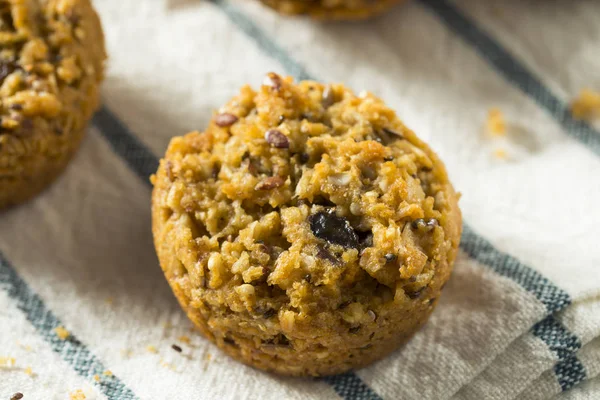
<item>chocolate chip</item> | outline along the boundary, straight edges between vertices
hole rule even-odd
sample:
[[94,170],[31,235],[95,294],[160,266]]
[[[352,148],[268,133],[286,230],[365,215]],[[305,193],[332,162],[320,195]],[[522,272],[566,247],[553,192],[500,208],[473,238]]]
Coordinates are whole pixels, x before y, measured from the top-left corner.
[[271,318],[272,317],[276,314],[276,310],[272,309],[268,309],[263,315],[264,318],[267,319]]
[[397,259],[397,255],[390,253],[389,253],[384,256],[386,260],[386,262],[391,262]]
[[353,327],[349,329],[349,333],[355,334],[356,333],[360,330],[361,326],[359,325],[360,326]]
[[10,109],[17,111],[19,111],[23,110],[23,105],[21,104],[15,103],[10,105]]
[[271,190],[282,186],[286,183],[285,182],[282,177],[276,176],[274,177],[269,177],[260,182],[255,186],[255,190],[260,191]]
[[306,274],[304,277],[304,279],[306,282],[310,283],[312,282],[312,278],[311,274]]
[[280,131],[276,129],[270,129],[265,132],[265,140],[274,147],[283,149],[284,148],[289,148],[290,143],[287,137]]
[[217,115],[216,115],[214,119],[216,125],[220,127],[228,127],[232,125],[236,122],[238,121],[238,117],[230,113],[222,113]]
[[335,101],[335,97],[332,89],[330,85],[327,85],[324,89],[322,95],[322,103],[323,107],[327,109],[328,108],[332,105],[333,105]]
[[174,344],[170,347],[174,350],[178,352],[182,352],[182,348],[179,346],[175,344]]
[[423,166],[425,167],[421,167],[420,170],[420,171],[425,172],[429,172],[433,171],[433,169],[429,167]]
[[282,80],[280,76],[275,73],[271,72],[272,73],[268,73],[263,81],[263,85],[268,86],[272,88],[277,91],[281,90],[282,84]]
[[324,246],[320,245],[318,247],[317,256],[318,258],[329,261],[330,262],[335,265],[340,265],[341,261],[328,251]]
[[388,156],[390,157],[384,157],[384,161],[389,162],[389,161],[393,161],[394,159],[394,157],[392,156]]
[[339,217],[331,212],[318,212],[308,217],[308,219],[312,233],[318,238],[334,244],[340,245],[346,248],[359,248],[359,238],[347,219],[343,217]]
[[19,400],[23,398],[25,396],[20,392],[16,392],[18,393],[13,394],[10,399],[11,400]]

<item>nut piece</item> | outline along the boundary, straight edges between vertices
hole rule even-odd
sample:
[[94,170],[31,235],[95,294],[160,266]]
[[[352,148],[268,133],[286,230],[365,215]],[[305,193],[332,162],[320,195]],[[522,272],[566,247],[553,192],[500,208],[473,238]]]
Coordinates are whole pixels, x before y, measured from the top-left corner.
[[265,140],[274,147],[282,149],[285,148],[289,148],[289,141],[287,137],[280,131],[276,129],[270,129],[265,132]]
[[282,177],[276,176],[275,177],[271,177],[267,178],[255,186],[255,190],[259,191],[275,189],[276,188],[283,186],[285,182]]
[[238,117],[230,113],[222,113],[215,116],[215,124],[220,127],[228,127],[234,124],[238,119]]

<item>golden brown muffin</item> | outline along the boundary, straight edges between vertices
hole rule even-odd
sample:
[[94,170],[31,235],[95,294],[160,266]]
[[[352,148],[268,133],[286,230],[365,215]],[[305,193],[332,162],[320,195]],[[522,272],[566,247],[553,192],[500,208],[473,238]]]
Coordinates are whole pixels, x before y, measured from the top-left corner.
[[403,0],[260,0],[265,4],[283,14],[293,15],[296,14],[307,14],[317,19],[340,20],[364,19],[382,13]]
[[411,132],[381,100],[370,94],[357,96],[344,86],[305,81],[296,84],[271,72],[258,92],[247,86],[214,116],[205,133],[193,132],[173,139],[155,177],[152,207],[154,242],[163,271],[182,307],[204,335],[236,359],[265,370],[292,375],[331,375],[369,364],[404,344],[427,320],[453,267],[461,232],[461,216],[455,192],[437,155]]
[[78,147],[83,136],[88,122],[99,103],[99,85],[103,77],[103,65],[106,57],[102,29],[98,17],[89,0],[0,0],[0,208],[20,203],[34,196],[52,182],[64,168]]

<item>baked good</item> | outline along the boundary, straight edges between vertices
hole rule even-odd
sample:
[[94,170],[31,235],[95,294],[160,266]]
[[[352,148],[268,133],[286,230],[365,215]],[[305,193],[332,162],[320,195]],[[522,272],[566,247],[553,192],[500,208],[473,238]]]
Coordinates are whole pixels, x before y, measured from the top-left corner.
[[291,15],[300,14],[307,14],[317,19],[340,20],[351,20],[368,18],[382,13],[403,0],[260,0],[265,4],[283,14]]
[[0,0],[0,208],[20,203],[37,194],[55,179],[64,168],[78,147],[83,136],[88,122],[99,103],[99,85],[103,76],[103,64],[106,57],[102,30],[98,17],[89,0]]
[[388,354],[409,339],[428,318],[451,272],[461,235],[461,215],[455,193],[442,162],[430,148],[416,137],[381,100],[368,93],[357,96],[342,85],[304,81],[296,84],[271,72],[258,92],[247,86],[215,115],[204,133],[194,132],[173,139],[153,178],[152,215],[155,246],[164,274],[184,310],[205,336],[234,358],[262,369],[288,375],[331,375],[364,366]]

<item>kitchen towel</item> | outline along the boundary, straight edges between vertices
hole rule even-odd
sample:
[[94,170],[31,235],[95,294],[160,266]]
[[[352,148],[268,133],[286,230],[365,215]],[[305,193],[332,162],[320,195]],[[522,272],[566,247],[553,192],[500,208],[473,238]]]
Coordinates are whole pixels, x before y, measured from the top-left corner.
[[[89,399],[331,399],[444,399],[462,395],[519,348],[530,349],[541,362],[508,398],[545,398],[557,395],[584,396],[597,389],[585,382],[597,375],[598,361],[594,328],[587,328],[585,314],[568,319],[581,305],[596,302],[600,291],[600,231],[600,139],[599,126],[572,118],[567,104],[584,86],[600,90],[598,42],[600,35],[600,4],[592,0],[556,1],[510,0],[503,2],[421,0],[409,2],[376,19],[364,22],[328,24],[301,18],[284,18],[250,0],[157,0],[138,2],[94,1],[104,25],[110,57],[101,107],[77,156],[59,181],[34,201],[0,215],[0,398],[22,391],[26,399],[62,399],[82,395]],[[268,71],[322,81],[343,82],[358,91],[368,90],[383,98],[411,128],[440,154],[461,197],[465,228],[456,268],[429,323],[402,349],[366,369],[325,379],[295,379],[272,376],[234,362],[197,334],[178,307],[158,266],[150,232],[150,178],[171,137],[205,127],[214,111],[247,82],[256,87]],[[492,107],[501,111],[507,123],[507,135],[496,139],[485,132],[486,117]],[[180,354],[171,348],[173,343],[184,349]]]

